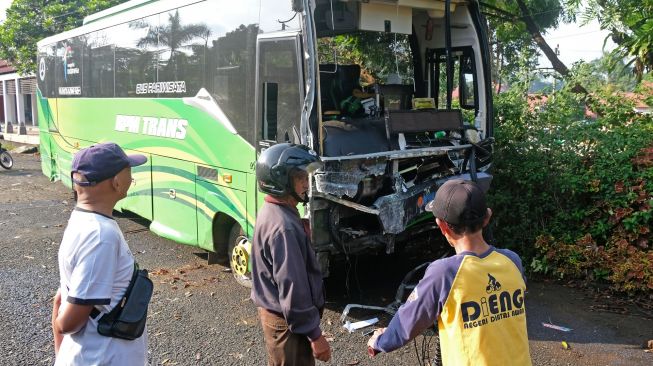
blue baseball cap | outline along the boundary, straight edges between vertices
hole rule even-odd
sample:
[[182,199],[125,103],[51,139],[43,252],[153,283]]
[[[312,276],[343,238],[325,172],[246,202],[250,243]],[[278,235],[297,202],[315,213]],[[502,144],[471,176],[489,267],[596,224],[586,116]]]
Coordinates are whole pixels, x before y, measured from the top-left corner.
[[107,179],[111,178],[127,167],[132,167],[144,164],[147,160],[146,156],[138,154],[132,155],[127,155],[118,144],[108,142],[97,144],[81,150],[76,153],[73,159],[71,173],[71,178],[73,173],[79,173],[85,177],[87,181],[80,181],[73,179],[75,183],[81,186],[92,186]]

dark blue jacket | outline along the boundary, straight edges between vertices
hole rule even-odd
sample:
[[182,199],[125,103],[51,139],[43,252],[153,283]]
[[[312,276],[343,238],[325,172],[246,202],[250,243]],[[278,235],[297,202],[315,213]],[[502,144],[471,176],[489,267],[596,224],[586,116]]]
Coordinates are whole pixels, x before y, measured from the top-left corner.
[[309,238],[296,208],[282,203],[268,196],[257,217],[252,250],[252,287],[251,298],[256,305],[270,311],[281,315],[287,322],[292,333],[305,335],[312,341],[320,337],[320,314],[324,304],[324,294],[322,274]]

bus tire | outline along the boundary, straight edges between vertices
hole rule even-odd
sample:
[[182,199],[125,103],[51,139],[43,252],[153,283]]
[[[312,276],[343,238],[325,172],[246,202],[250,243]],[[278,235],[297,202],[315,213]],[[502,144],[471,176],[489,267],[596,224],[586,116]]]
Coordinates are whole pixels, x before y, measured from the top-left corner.
[[229,263],[233,276],[237,283],[245,287],[252,288],[251,275],[249,271],[249,257],[251,253],[251,247],[248,240],[239,224],[235,223],[230,230],[228,240],[228,245]]

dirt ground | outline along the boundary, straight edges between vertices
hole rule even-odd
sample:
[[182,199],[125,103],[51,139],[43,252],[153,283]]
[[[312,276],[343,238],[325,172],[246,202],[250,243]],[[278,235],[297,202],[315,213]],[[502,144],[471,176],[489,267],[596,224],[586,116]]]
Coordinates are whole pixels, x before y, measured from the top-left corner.
[[[223,266],[206,264],[206,256],[198,249],[178,244],[156,236],[139,222],[119,217],[119,223],[139,263],[151,271],[156,286],[148,321],[149,343],[149,363],[155,365],[264,365],[265,354],[255,309],[249,300],[249,291],[235,284]],[[11,171],[0,170],[0,324],[0,365],[53,364],[52,339],[49,323],[52,297],[58,284],[57,253],[59,243],[73,204],[70,192],[59,182],[51,183],[41,174],[39,155],[14,156],[16,164]],[[648,353],[641,347],[645,341],[653,339],[653,314],[620,299],[597,295],[592,292],[545,281],[530,281],[527,296],[527,316],[531,354],[534,365],[653,365],[653,353]],[[344,306],[349,302],[384,305],[390,302],[402,277],[414,264],[409,261],[398,263],[393,258],[359,258],[354,264],[344,265],[327,280],[327,307],[322,324],[334,350],[331,365],[419,365],[415,348],[410,344],[394,353],[380,355],[371,360],[365,355],[366,337],[359,331],[349,334],[343,329],[339,319]],[[351,320],[367,319],[381,314],[360,311],[352,313]],[[574,329],[566,332],[544,327],[541,323],[550,323]],[[430,339],[420,336],[417,340],[416,347]],[[388,317],[382,316],[380,325],[387,325]]]

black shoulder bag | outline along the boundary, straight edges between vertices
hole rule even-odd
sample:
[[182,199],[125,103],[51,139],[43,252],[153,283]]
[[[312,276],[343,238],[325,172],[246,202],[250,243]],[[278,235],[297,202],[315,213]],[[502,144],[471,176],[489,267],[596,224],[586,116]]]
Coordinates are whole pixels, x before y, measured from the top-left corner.
[[134,261],[134,270],[132,278],[126,291],[119,303],[108,313],[102,316],[98,321],[97,332],[104,336],[118,338],[128,340],[133,340],[141,337],[144,331],[147,317],[148,306],[153,292],[153,283],[148,277],[148,273],[146,269],[140,270],[137,263]]

